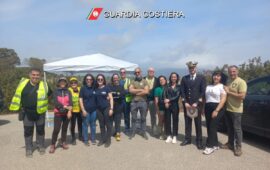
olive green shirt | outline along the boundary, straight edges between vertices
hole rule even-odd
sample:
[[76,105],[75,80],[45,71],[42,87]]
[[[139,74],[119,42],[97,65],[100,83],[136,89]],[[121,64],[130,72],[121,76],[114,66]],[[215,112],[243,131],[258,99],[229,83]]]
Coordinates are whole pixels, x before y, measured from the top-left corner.
[[[229,95],[228,94],[227,100],[227,104],[226,102],[227,107],[227,111],[231,112],[242,113],[243,113],[243,100],[241,100],[233,96]],[[229,91],[235,93],[245,93],[247,90],[247,86],[246,81],[238,77],[234,80],[230,80],[228,83]]]
[[[134,89],[144,89],[147,85],[148,87],[148,84],[146,80],[144,79],[140,80],[142,81],[137,81],[133,80],[131,83],[132,86],[133,84]],[[147,95],[141,96],[139,96],[132,94],[132,101],[137,101],[135,102],[140,101],[146,101],[147,99]]]

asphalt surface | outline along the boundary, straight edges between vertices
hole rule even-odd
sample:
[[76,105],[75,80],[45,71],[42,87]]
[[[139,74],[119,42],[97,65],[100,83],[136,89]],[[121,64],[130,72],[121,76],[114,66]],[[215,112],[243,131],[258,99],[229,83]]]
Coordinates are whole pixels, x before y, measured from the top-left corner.
[[[123,132],[121,135],[121,141],[117,142],[112,137],[112,145],[108,148],[100,147],[93,145],[87,147],[78,141],[76,146],[70,145],[68,151],[58,147],[54,154],[48,154],[53,127],[46,128],[46,155],[40,155],[36,149],[33,154],[33,158],[26,158],[25,153],[23,133],[23,124],[17,120],[17,115],[12,115],[0,115],[0,170],[13,169],[59,169],[81,169],[101,170],[106,169],[115,170],[138,169],[142,170],[149,169],[157,170],[162,169],[166,170],[181,169],[194,169],[198,170],[211,169],[228,169],[232,170],[236,169],[251,170],[270,170],[270,140],[252,135],[245,135],[245,139],[243,145],[243,155],[240,157],[235,157],[232,151],[226,150],[221,150],[216,151],[210,155],[203,155],[201,150],[198,150],[194,144],[195,139],[193,131],[193,144],[183,147],[179,145],[184,137],[184,131],[183,114],[180,114],[178,144],[167,144],[163,141],[150,136],[147,141],[137,134],[131,141]],[[227,137],[223,134],[218,135],[220,143],[226,143]],[[203,125],[203,130],[204,142],[206,138],[206,129]],[[99,137],[99,127],[97,127],[97,137]],[[70,134],[68,131],[68,141],[70,141]],[[147,125],[149,125],[149,116],[148,121]]]

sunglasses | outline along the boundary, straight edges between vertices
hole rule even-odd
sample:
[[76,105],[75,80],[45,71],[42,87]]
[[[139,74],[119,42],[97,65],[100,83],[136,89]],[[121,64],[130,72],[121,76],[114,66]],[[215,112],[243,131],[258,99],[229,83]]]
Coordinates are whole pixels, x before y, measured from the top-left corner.
[[141,72],[135,72],[135,74],[139,74]]
[[104,81],[102,80],[104,79],[101,78],[97,79],[97,81]]
[[69,84],[79,84],[76,82],[72,82]]

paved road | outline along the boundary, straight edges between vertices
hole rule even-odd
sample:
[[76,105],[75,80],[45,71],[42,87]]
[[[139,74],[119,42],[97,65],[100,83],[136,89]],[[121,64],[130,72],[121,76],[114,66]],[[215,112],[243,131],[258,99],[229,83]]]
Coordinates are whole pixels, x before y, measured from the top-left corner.
[[[52,128],[46,128],[46,145],[47,147],[46,154],[42,156],[35,150],[32,158],[26,158],[25,153],[23,133],[23,126],[21,122],[17,121],[17,115],[4,115],[0,116],[0,169],[6,170],[7,169],[56,169],[81,169],[101,170],[106,169],[115,170],[152,169],[156,170],[163,169],[169,170],[178,169],[198,169],[202,170],[207,169],[228,169],[259,170],[270,170],[270,144],[269,140],[259,138],[252,136],[247,137],[243,145],[243,155],[240,157],[235,157],[231,151],[225,150],[219,150],[212,154],[207,156],[202,154],[202,151],[197,150],[195,145],[191,145],[184,147],[180,147],[179,144],[183,139],[184,126],[183,121],[183,115],[180,113],[180,124],[179,129],[178,144],[167,144],[163,141],[152,137],[147,141],[137,134],[134,139],[130,140],[122,133],[122,139],[119,143],[112,139],[112,144],[110,148],[99,147],[95,146],[86,147],[80,142],[75,146],[70,146],[69,150],[63,150],[59,147],[53,155],[48,153],[52,131]],[[226,142],[227,137],[223,134],[219,134],[219,141],[222,143]],[[206,130],[203,126],[203,135],[206,136]]]

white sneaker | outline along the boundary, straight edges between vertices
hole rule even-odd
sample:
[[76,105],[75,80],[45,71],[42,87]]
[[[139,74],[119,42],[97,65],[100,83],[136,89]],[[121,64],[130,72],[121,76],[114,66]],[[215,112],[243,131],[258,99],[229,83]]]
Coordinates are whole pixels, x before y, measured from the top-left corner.
[[213,148],[206,148],[203,152],[203,154],[208,155],[214,152],[216,150]]
[[172,143],[174,144],[178,143],[177,142],[176,136],[173,136]]
[[167,143],[171,143],[172,141],[172,140],[171,136],[168,136],[165,142]]
[[218,146],[214,146],[213,149],[215,150],[219,150],[221,148]]

